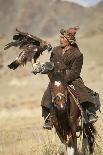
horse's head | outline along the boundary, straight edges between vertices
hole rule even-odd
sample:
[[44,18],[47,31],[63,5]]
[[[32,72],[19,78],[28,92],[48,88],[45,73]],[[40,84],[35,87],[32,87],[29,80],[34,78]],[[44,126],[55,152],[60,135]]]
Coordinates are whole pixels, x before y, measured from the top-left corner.
[[61,81],[55,81],[51,84],[52,96],[52,102],[54,105],[54,107],[56,107],[58,111],[65,112],[66,108],[67,100],[67,89],[65,84]]

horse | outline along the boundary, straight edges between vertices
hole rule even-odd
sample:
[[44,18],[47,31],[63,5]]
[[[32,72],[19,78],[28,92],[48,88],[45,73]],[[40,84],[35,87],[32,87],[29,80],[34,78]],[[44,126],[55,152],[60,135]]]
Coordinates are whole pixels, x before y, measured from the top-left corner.
[[[73,88],[72,89],[73,85],[70,86],[69,84],[67,87],[67,83],[66,83],[64,78],[65,72],[59,71],[52,73],[52,77],[50,74],[49,76],[50,81],[50,85],[52,100],[52,106],[50,111],[50,115],[52,123],[56,130],[57,134],[59,137],[62,143],[66,145],[68,155],[73,155],[77,154],[77,137],[76,133],[78,129],[78,117],[82,117],[81,118],[83,121],[83,125],[81,122],[81,129],[79,130],[82,135],[83,135],[82,140],[82,153],[83,155],[87,155],[87,149],[86,145],[88,145],[89,153],[92,155],[93,153],[93,149],[95,138],[94,133],[95,135],[95,130],[93,124],[88,123],[84,121],[86,117],[87,116],[83,116],[86,114],[79,105],[78,103],[77,105],[77,100],[74,89]],[[85,144],[85,139],[88,142],[86,143]]]
[[[87,155],[88,153],[92,155],[94,151],[94,147],[95,137],[96,129],[95,131],[94,125],[88,122],[86,109],[83,108],[82,105],[79,104],[75,89],[73,85],[67,84],[66,80],[65,82],[65,77],[66,73],[65,70],[61,69],[56,70],[55,68],[53,72],[52,72],[51,68],[49,65],[49,69],[45,70],[45,68],[41,73],[41,67],[38,72],[38,66],[34,73],[48,74],[48,76],[50,80],[50,88],[52,100],[52,105],[50,109],[50,116],[52,124],[55,127],[56,131],[56,132],[62,143],[66,145],[68,155],[73,155],[77,154],[77,139],[78,137],[76,133],[77,133],[78,130],[80,133],[79,137],[82,136],[82,153],[83,155]],[[80,118],[81,123],[79,127],[78,125],[78,118]],[[50,70],[50,72],[47,71]]]

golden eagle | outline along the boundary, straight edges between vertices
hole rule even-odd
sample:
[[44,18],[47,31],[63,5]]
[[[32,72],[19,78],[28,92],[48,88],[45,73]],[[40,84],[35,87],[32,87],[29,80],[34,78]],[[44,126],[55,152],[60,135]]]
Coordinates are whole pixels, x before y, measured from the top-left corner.
[[16,28],[16,33],[17,34],[13,35],[13,42],[11,42],[5,45],[4,51],[5,50],[6,50],[11,47],[13,47],[11,46],[17,47],[21,50],[23,51],[19,54],[19,55],[13,62],[8,65],[9,68],[15,70],[18,66],[22,65],[24,66],[29,60],[32,64],[36,63],[36,61],[42,53],[42,52],[46,50],[51,51],[52,47],[52,46],[45,41],[37,37],[24,32],[22,32],[17,29]]

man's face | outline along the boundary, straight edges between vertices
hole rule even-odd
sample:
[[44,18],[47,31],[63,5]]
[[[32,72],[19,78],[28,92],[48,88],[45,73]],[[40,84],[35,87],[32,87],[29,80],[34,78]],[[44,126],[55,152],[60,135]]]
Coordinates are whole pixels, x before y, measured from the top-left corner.
[[69,46],[69,43],[67,39],[62,35],[60,35],[60,45],[63,49],[64,48],[67,46]]

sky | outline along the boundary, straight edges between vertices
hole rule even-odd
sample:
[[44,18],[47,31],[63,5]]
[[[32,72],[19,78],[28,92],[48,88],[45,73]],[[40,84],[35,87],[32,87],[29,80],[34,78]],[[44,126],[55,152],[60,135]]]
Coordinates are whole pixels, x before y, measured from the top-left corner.
[[71,1],[77,3],[86,7],[92,6],[96,4],[102,0],[64,0],[67,1]]

